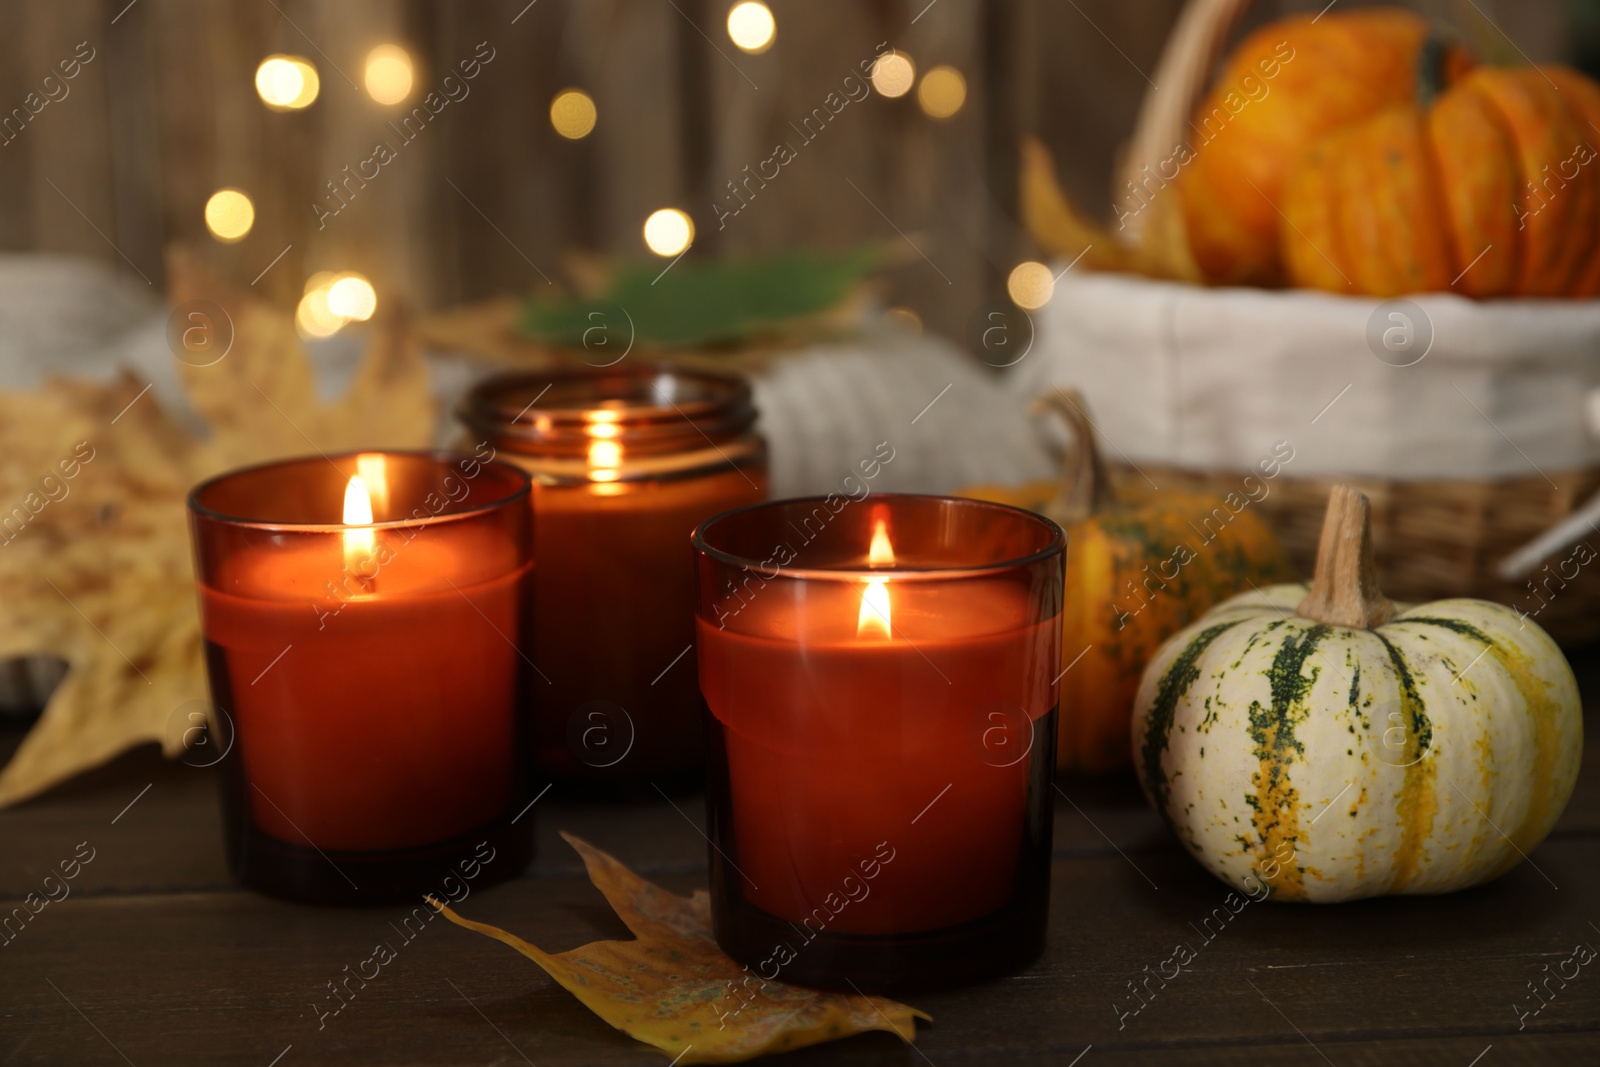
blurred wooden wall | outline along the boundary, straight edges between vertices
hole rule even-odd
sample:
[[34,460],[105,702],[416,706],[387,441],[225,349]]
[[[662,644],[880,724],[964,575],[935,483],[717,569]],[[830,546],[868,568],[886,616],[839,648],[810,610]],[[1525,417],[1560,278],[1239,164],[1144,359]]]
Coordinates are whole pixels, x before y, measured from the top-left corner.
[[[1030,247],[1014,220],[1014,148],[1019,131],[1039,131],[1059,154],[1070,189],[1086,203],[1105,204],[1113,155],[1128,131],[1181,0],[769,0],[779,24],[776,46],[758,57],[736,51],[723,29],[728,0],[108,0],[8,0],[0,50],[0,113],[16,107],[86,41],[95,54],[68,89],[0,148],[0,247],[95,256],[161,287],[163,246],[175,239],[197,243],[229,278],[292,304],[312,271],[355,269],[373,278],[382,300],[402,297],[425,309],[560,281],[564,250],[641,257],[641,221],[662,205],[688,210],[699,229],[693,256],[753,254],[799,245],[832,249],[871,239],[895,243],[906,254],[888,281],[890,301],[912,306],[932,325],[954,335]],[[967,75],[968,103],[955,119],[938,123],[919,112],[914,96],[850,103],[812,143],[801,145],[792,128],[883,42],[909,53],[920,70],[946,62]],[[1416,0],[1415,6],[1464,26],[1485,51],[1548,58],[1572,51],[1563,0]],[[321,96],[304,112],[270,112],[256,97],[252,79],[259,60],[278,51],[306,56],[320,69]],[[494,53],[465,98],[450,104],[405,146],[389,127],[483,41]],[[386,40],[403,44],[418,61],[417,85],[405,106],[380,107],[360,88],[366,51]],[[713,203],[781,140],[797,144],[798,157],[720,232]],[[201,212],[208,195],[223,185],[246,189],[259,212],[253,232],[229,247],[208,239]],[[396,144],[398,156],[320,228],[314,204],[381,139]],[[574,85],[596,98],[600,123],[585,141],[563,141],[546,118],[553,94]],[[1325,0],[1258,0],[1251,20],[1322,7]]]

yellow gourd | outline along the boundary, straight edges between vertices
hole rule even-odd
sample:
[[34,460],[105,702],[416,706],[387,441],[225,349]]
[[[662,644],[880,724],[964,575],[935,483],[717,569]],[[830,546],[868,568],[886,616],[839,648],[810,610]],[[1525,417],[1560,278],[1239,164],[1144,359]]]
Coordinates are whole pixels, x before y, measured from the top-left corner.
[[1061,481],[1008,488],[981,485],[964,490],[964,495],[1031,509],[1058,521],[1068,533],[1057,756],[1059,769],[1103,773],[1129,767],[1128,722],[1142,670],[1161,643],[1214,605],[1250,585],[1281,581],[1292,574],[1280,543],[1242,495],[1243,506],[1197,494],[1147,488],[1114,492],[1095,443],[1093,427],[1077,394],[1066,392],[1046,402],[1065,420],[1072,438]]

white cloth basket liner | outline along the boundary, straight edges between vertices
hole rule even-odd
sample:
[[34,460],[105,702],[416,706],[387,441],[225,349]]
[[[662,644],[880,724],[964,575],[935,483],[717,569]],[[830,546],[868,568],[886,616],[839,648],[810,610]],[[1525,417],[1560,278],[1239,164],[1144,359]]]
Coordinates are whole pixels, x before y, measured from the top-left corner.
[[1010,372],[1011,386],[1033,396],[1059,385],[1081,389],[1111,458],[1205,470],[1246,470],[1282,440],[1295,449],[1287,471],[1296,476],[1349,475],[1417,480],[1483,480],[1581,468],[1600,463],[1600,448],[1587,419],[1590,393],[1600,389],[1600,301],[1513,300],[1476,302],[1449,293],[1408,297],[1433,327],[1433,345],[1419,362],[1403,367],[1379,359],[1367,342],[1368,324],[1384,301],[1316,292],[1205,288],[1125,276],[1069,271],[1059,279],[1052,302],[1035,314],[1035,349]]

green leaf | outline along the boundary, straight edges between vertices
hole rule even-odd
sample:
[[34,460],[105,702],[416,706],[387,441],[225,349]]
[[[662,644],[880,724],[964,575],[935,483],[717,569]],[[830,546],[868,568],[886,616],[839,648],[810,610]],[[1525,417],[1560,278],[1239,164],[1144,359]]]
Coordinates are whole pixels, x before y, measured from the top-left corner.
[[619,308],[631,324],[631,335],[640,344],[657,347],[705,347],[736,344],[826,312],[843,302],[880,259],[875,249],[857,249],[841,255],[798,253],[758,260],[697,265],[680,263],[663,272],[664,264],[633,264],[620,268],[605,291],[593,297],[527,303],[520,325],[523,333],[534,340],[558,346],[582,346],[586,332],[602,322],[610,330],[623,329],[615,323]]

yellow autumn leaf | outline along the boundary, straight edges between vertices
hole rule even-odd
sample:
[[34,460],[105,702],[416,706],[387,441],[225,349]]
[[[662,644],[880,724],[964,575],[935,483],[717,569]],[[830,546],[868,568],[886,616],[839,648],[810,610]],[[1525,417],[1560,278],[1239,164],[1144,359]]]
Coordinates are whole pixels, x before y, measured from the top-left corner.
[[1157,197],[1143,209],[1145,219],[1136,244],[1124,243],[1116,232],[1095,224],[1076,207],[1059,183],[1053,158],[1041,140],[1025,136],[1020,149],[1019,196],[1023,224],[1034,241],[1045,251],[1074,262],[1092,270],[1139,273],[1152,277],[1197,283],[1204,281],[1190,248],[1180,199],[1175,191]]
[[1059,184],[1053,160],[1047,148],[1037,138],[1025,137],[1021,145],[1019,197],[1023,224],[1033,240],[1045,251],[1074,261],[1082,255],[1082,265],[1094,270],[1123,271],[1131,268],[1132,253],[1120,245],[1106,230],[1087,219],[1073,204]]
[[435,436],[436,406],[424,361],[404,319],[393,315],[376,326],[364,361],[346,395],[326,404],[315,396],[313,371],[287,311],[226,287],[181,251],[169,257],[170,299],[176,305],[207,299],[232,323],[233,344],[221,358],[202,367],[175,359],[190,403],[210,432],[198,437],[161,409],[148,384],[125,373],[110,383],[52,380],[33,390],[0,391],[0,659],[46,653],[67,660],[69,672],[0,776],[0,807],[19,802],[139,744],[160,741],[170,757],[182,750],[188,718],[175,712],[206,695],[202,647],[190,555],[185,495],[194,484],[231,467],[317,451],[431,446]]
[[739,1062],[873,1030],[889,1031],[909,1042],[915,1038],[915,1020],[929,1015],[887,998],[825,992],[762,979],[724,954],[713,938],[708,896],[702,889],[685,899],[634,874],[614,857],[565,832],[562,837],[582,856],[591,880],[636,937],[629,941],[597,941],[563,953],[550,953],[500,928],[464,919],[438,901],[428,901],[453,923],[505,943],[532,960],[605,1022],[687,1064]]

